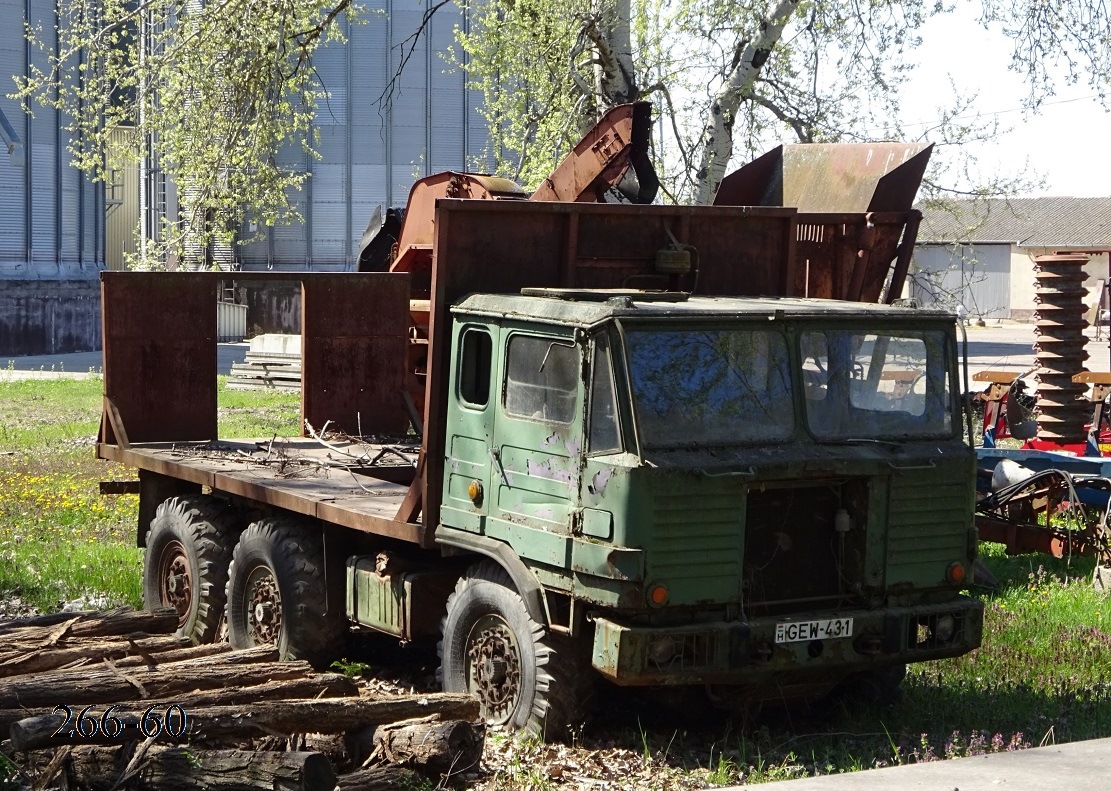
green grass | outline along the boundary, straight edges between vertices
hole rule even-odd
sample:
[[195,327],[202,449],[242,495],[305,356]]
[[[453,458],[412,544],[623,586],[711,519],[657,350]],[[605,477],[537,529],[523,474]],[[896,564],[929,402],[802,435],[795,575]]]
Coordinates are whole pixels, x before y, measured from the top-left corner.
[[[0,599],[15,596],[37,609],[51,611],[82,596],[97,606],[121,604],[141,605],[141,550],[134,546],[138,497],[132,495],[103,497],[98,493],[98,481],[134,479],[134,472],[119,465],[96,460],[94,447],[102,400],[102,379],[0,381]],[[297,395],[228,391],[221,376],[218,389],[220,436],[291,436],[299,433],[299,400]]]

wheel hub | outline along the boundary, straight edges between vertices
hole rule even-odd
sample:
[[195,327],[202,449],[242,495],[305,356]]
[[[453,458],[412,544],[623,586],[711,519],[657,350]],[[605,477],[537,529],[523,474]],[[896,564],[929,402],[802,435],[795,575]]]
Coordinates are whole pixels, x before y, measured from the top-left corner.
[[500,617],[486,616],[477,622],[471,632],[467,653],[468,675],[468,689],[479,697],[485,718],[491,723],[502,724],[508,722],[512,715],[521,692],[521,665],[520,652],[515,638],[510,628]]
[[280,595],[275,578],[269,569],[261,567],[252,572],[248,580],[247,589],[248,628],[256,645],[276,643],[280,634],[282,620]]
[[161,606],[172,607],[178,615],[178,627],[183,626],[188,619],[192,602],[192,572],[185,549],[181,542],[172,541],[163,549],[159,564],[159,587]]

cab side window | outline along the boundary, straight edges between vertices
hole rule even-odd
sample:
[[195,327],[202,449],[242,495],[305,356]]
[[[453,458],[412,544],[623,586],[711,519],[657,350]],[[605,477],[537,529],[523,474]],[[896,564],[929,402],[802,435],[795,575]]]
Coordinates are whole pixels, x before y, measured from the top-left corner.
[[591,388],[590,419],[588,442],[590,452],[595,453],[621,450],[621,441],[617,413],[617,405],[611,363],[611,357],[608,339],[605,335],[599,335],[596,341],[592,368],[593,376]]
[[476,408],[484,408],[489,401],[492,361],[492,338],[486,330],[477,328],[468,328],[463,333],[461,343],[461,357],[458,386],[460,398],[469,406]]
[[570,424],[574,417],[579,367],[579,355],[576,347],[567,341],[516,334],[510,337],[507,352],[505,394],[505,410],[508,415],[551,423]]

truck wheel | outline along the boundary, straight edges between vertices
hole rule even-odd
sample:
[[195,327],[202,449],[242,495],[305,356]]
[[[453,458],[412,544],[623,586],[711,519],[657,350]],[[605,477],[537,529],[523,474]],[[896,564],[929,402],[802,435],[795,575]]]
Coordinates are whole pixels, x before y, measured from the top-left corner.
[[227,585],[227,623],[230,643],[235,650],[260,645],[276,645],[281,660],[306,659],[317,668],[325,667],[339,655],[345,629],[344,619],[335,607],[329,608],[325,572],[323,543],[319,530],[289,517],[270,517],[252,523],[243,533],[233,553]]
[[233,516],[225,503],[213,497],[196,495],[171,498],[158,505],[148,536],[143,569],[143,598],[148,610],[169,606],[178,612],[178,634],[192,639],[194,643],[212,643],[220,636],[225,610],[225,591],[231,554],[237,530]]
[[508,574],[497,564],[482,563],[469,570],[448,599],[439,647],[441,681],[445,692],[470,692],[479,698],[483,716],[489,724],[533,733],[545,739],[559,739],[584,722],[593,701],[594,671],[583,660],[577,642],[567,638],[556,638],[530,617]]

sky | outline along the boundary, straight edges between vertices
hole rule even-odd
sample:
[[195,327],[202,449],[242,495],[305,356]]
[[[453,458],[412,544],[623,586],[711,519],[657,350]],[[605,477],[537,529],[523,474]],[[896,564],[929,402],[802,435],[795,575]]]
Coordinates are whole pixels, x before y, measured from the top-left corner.
[[[979,90],[978,112],[997,116],[1004,127],[1014,127],[991,144],[978,145],[975,153],[984,168],[1000,167],[1013,171],[1033,170],[1045,177],[1045,187],[1027,193],[1031,196],[1045,195],[1082,197],[1111,196],[1111,154],[1105,141],[1111,136],[1111,113],[1101,106],[1089,85],[1062,86],[1034,115],[1027,115],[1021,105],[1028,91],[1021,75],[1008,70],[1013,43],[1001,34],[983,30],[970,12],[936,17],[922,29],[923,44],[917,51],[919,64],[903,99],[904,118],[911,122],[931,123],[936,120],[935,108],[946,103],[951,93],[949,74],[962,90]],[[908,132],[921,129],[908,122]]]

